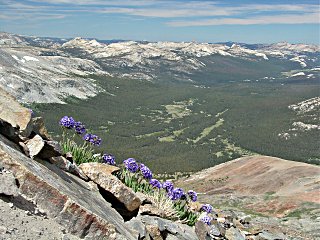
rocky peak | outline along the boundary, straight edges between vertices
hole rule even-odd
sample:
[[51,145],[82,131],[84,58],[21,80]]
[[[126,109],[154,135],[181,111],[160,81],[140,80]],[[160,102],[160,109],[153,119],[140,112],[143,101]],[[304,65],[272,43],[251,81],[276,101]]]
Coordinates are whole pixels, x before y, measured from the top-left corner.
[[291,44],[287,42],[278,42],[280,43],[271,44],[265,47],[265,49],[272,50],[280,50],[288,52],[318,52],[320,51],[320,47],[319,45],[309,44],[299,44],[301,43],[295,44]]
[[104,46],[105,44],[100,43],[94,39],[93,40],[89,40],[79,37],[77,37],[63,44],[62,45],[63,48],[80,48],[87,49],[96,48],[100,48]]
[[0,45],[28,45],[29,43],[22,37],[17,35],[4,32],[0,32]]

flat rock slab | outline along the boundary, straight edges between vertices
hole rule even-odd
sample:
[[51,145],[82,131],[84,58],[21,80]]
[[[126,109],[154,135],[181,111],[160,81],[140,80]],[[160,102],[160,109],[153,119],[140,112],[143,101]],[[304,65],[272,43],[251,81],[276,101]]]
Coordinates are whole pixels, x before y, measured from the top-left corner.
[[97,184],[102,188],[111,193],[115,197],[122,203],[124,204],[128,211],[133,211],[140,207],[141,202],[140,198],[137,196],[133,190],[125,185],[115,176],[110,173],[120,170],[118,168],[110,165],[99,163],[86,163],[79,165],[80,168],[87,177]]
[[30,110],[26,108],[21,106],[16,100],[15,98],[10,95],[5,91],[1,88],[0,89],[0,120],[10,124],[13,128],[17,128],[22,136],[27,137],[29,136],[32,130],[31,114]]
[[55,220],[66,228],[68,232],[85,239],[135,239],[130,230],[124,223],[123,219],[97,191],[92,191],[90,185],[86,182],[74,176],[63,171],[56,166],[48,162],[39,160],[39,162],[27,157],[20,152],[12,148],[4,143],[5,139],[0,134],[0,159],[3,166],[7,169],[11,171],[20,184],[20,193],[24,195],[27,199],[35,203],[41,211],[46,212],[49,217],[55,218]]
[[80,169],[85,172],[86,172],[91,175],[94,175],[98,177],[100,175],[111,175],[111,174],[120,170],[118,167],[106,164],[100,163],[93,162],[89,163],[83,163],[79,165]]

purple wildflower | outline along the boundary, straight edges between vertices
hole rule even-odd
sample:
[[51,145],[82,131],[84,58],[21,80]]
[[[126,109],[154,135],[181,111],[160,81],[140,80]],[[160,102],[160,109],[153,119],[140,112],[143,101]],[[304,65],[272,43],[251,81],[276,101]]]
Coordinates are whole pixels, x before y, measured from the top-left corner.
[[130,172],[134,173],[138,171],[139,167],[134,158],[129,158],[123,161],[125,165],[125,166]]
[[104,154],[102,158],[103,159],[103,163],[110,164],[108,165],[113,165],[117,164],[115,162],[115,156],[114,156],[110,154]]
[[75,126],[75,122],[73,118],[72,117],[64,116],[64,117],[60,119],[59,124],[62,126],[70,129],[74,127]]
[[140,164],[140,170],[144,178],[149,179],[153,178],[152,177],[152,173],[150,169],[146,166],[144,164]]
[[83,140],[90,142],[92,134],[88,133],[84,135]]
[[160,183],[161,182],[156,179],[152,179],[148,182],[154,187],[160,189],[162,186],[162,184]]
[[199,209],[202,211],[206,211],[204,212],[211,213],[213,209],[213,208],[210,204],[205,204]]
[[174,188],[172,191],[168,192],[168,197],[172,200],[176,200],[180,199],[185,195],[182,189],[180,188]]
[[92,144],[96,146],[99,146],[100,145],[102,140],[98,136],[93,134],[88,133],[84,135],[83,140],[84,140],[91,143]]
[[167,192],[171,192],[173,189],[173,183],[170,181],[165,181],[162,186],[163,186],[163,187]]
[[83,123],[79,122],[75,122],[75,130],[77,134],[84,134],[86,131],[85,125]]
[[193,200],[193,202],[197,201],[197,193],[195,191],[191,190],[190,191],[189,189],[188,194],[192,202]]
[[93,145],[98,146],[100,146],[102,141],[102,139],[96,135],[91,135],[91,140],[90,141]]
[[212,218],[208,216],[203,216],[200,220],[206,224],[209,225],[211,225]]
[[32,117],[35,115],[33,110],[31,109],[29,109],[30,112]]

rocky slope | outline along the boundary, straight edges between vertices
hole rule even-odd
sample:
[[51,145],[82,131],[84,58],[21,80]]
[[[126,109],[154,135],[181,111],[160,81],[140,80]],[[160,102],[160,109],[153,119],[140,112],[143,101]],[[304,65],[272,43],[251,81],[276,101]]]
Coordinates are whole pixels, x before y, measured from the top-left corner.
[[5,86],[5,89],[23,102],[44,102],[48,103],[53,102],[63,103],[63,99],[69,96],[73,96],[79,98],[85,98],[96,95],[101,90],[88,75],[93,74],[103,75],[108,73],[101,70],[100,66],[94,62],[89,60],[71,57],[59,56],[45,56],[41,55],[42,48],[26,47],[20,48],[0,48],[0,80],[1,86]]
[[320,130],[320,126],[318,122],[319,121],[320,99],[320,97],[313,97],[315,98],[308,99],[303,101],[296,104],[293,104],[287,107],[296,113],[296,118],[294,122],[292,124],[292,128],[288,129],[284,132],[278,134],[278,136],[286,140],[291,138],[296,137],[302,133],[314,130]]
[[[200,85],[202,80],[220,81],[219,74],[225,74],[224,66],[228,66],[228,73],[244,80],[255,76],[265,77],[270,71],[262,71],[266,66],[276,68],[282,64],[284,69],[296,71],[286,73],[288,78],[303,77],[296,72],[301,72],[310,79],[316,78],[317,73],[319,46],[312,45],[281,43],[268,45],[255,45],[235,44],[231,45],[188,42],[143,42],[127,41],[112,43],[105,43],[87,39],[77,38],[68,41],[64,39],[29,37],[6,33],[0,33],[0,84],[4,89],[17,97],[22,102],[58,102],[63,103],[63,99],[69,96],[84,98],[95,95],[101,90],[91,76],[111,75],[115,77],[153,81],[163,81],[186,82]],[[208,76],[202,73],[211,72]],[[213,75],[216,79],[211,79]]]
[[[318,235],[317,230],[320,223],[319,215],[320,197],[320,167],[308,164],[295,162],[267,156],[251,156],[237,159],[202,171],[194,174],[190,178],[182,179],[177,183],[183,187],[192,188],[201,193],[199,198],[203,201],[207,201],[217,206],[217,205],[258,214],[257,221],[268,223],[270,228],[270,222],[276,222],[272,228],[274,228],[277,224],[284,229],[288,228],[286,233],[303,238],[316,238]],[[262,216],[269,217],[272,221],[268,220],[258,219]]]

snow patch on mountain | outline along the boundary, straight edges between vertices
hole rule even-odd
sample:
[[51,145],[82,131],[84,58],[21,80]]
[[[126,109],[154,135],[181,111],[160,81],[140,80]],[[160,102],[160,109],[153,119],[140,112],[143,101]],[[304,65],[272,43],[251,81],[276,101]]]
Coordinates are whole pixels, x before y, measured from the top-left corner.
[[102,70],[98,64],[93,61],[84,59],[58,56],[43,56],[35,55],[32,48],[27,47],[25,48],[1,48],[0,53],[0,85],[7,91],[13,95],[19,100],[23,102],[64,103],[64,98],[71,96],[83,99],[94,96],[99,92],[103,90],[96,85],[93,79],[88,76],[91,74],[109,74]]
[[320,129],[320,120],[319,116],[320,104],[320,97],[313,97],[315,98],[308,99],[298,103],[290,105],[288,108],[296,112],[297,114],[297,118],[292,124],[292,128],[289,129],[285,132],[279,133],[278,136],[286,140],[297,136],[303,132],[315,131],[319,131]]
[[305,44],[292,44],[285,42],[281,42],[277,43],[268,45],[265,45],[264,50],[270,50],[272,51],[276,50],[285,54],[291,54],[295,52],[318,52],[320,51],[320,47],[319,45]]
[[320,108],[320,97],[313,97],[315,98],[308,99],[304,101],[300,102],[296,104],[293,104],[289,106],[289,109],[291,109],[295,111],[299,114],[302,114],[310,112],[316,110],[318,108]]
[[253,55],[257,57],[260,57],[266,60],[268,60],[268,58],[266,54],[255,50],[253,50],[246,48],[239,46],[241,45],[233,44],[229,50],[229,52],[231,52],[238,56],[247,55]]
[[305,73],[303,72],[299,72],[290,76],[292,77],[301,76],[305,76]]
[[296,62],[298,62],[301,66],[302,67],[304,68],[308,66],[307,65],[305,59],[304,60],[303,56],[298,56],[294,57],[288,60]]
[[39,62],[39,59],[38,59],[34,57],[29,56],[25,56],[22,58],[26,61],[34,61]]

